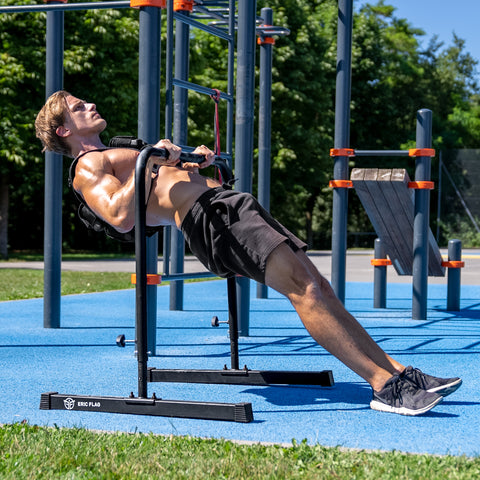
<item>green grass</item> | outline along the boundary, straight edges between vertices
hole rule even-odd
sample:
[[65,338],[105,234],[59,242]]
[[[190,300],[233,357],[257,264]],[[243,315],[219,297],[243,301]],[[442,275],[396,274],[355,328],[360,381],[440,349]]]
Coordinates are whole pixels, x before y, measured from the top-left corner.
[[164,436],[118,433],[101,433],[78,429],[42,428],[25,424],[4,425],[0,430],[0,479],[144,479],[246,479],[372,479],[413,480],[476,479],[480,478],[480,459],[471,459],[464,457],[413,455],[396,452],[386,453],[372,453],[311,446],[303,442],[289,447],[259,445],[241,445],[222,440],[208,440],[189,437]]
[[[79,261],[96,260],[105,260],[132,259],[135,258],[133,254],[107,253],[84,252],[80,251],[72,251],[68,252],[62,252],[62,260],[66,261],[75,260]],[[44,257],[44,253],[40,251],[14,251],[9,253],[8,260],[0,260],[6,262],[33,261],[43,261]]]
[[[62,271],[61,290],[62,295],[97,292],[133,288],[129,273],[109,272],[86,272]],[[43,270],[2,268],[0,271],[0,301],[25,299],[32,298],[43,298],[44,274]]]

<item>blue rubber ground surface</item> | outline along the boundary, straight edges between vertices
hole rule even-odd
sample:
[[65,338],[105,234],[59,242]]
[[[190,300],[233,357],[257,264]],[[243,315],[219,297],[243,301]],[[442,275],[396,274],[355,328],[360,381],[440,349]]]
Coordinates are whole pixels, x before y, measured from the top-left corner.
[[[235,402],[252,402],[255,421],[247,424],[229,422],[39,409],[40,393],[55,391],[66,394],[126,396],[132,391],[137,394],[137,365],[132,346],[121,350],[115,344],[116,335],[124,333],[128,339],[134,337],[134,290],[62,297],[62,329],[43,329],[43,303],[41,299],[0,303],[0,423],[8,423],[26,420],[31,424],[195,436],[261,442],[291,443],[292,439],[330,446],[476,456],[480,454],[480,286],[462,286],[461,312],[445,312],[446,287],[437,284],[429,287],[428,321],[411,321],[411,286],[407,284],[389,284],[387,310],[372,309],[373,286],[368,283],[348,283],[346,305],[387,352],[405,364],[412,364],[431,374],[442,376],[461,376],[464,381],[463,387],[428,414],[418,417],[406,417],[372,411],[369,407],[371,391],[368,385],[320,347],[310,338],[287,301],[271,290],[266,300],[253,298],[256,289],[252,287],[250,336],[240,340],[240,362],[251,369],[308,370],[333,369],[336,385],[332,388],[289,386],[269,386],[265,387],[169,384],[149,384],[149,393],[165,399]],[[220,368],[229,363],[229,344],[226,327],[212,328],[210,322],[213,314],[227,319],[226,281],[211,281],[185,285],[185,311],[168,312],[168,287],[158,288],[158,356],[150,359],[149,366],[160,368]]]

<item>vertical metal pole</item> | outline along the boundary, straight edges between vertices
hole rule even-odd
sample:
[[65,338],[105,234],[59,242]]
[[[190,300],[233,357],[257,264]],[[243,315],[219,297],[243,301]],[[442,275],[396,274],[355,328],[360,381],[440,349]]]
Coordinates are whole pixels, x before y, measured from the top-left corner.
[[[236,115],[235,148],[235,175],[238,180],[237,187],[240,191],[252,192],[253,148],[254,118],[254,96],[255,52],[256,0],[248,1],[239,1],[238,12],[237,60]],[[237,288],[239,327],[239,336],[249,336],[249,317],[250,283],[248,278],[242,277],[237,279]]]
[[[271,103],[272,81],[272,57],[273,45],[265,43],[260,46],[260,61],[259,116],[258,123],[259,127],[258,140],[259,159],[258,162],[258,199],[260,204],[268,211],[270,210],[270,181],[271,159]],[[261,16],[265,25],[273,25],[273,13],[271,8],[262,8],[261,12]],[[268,298],[268,286],[257,282],[257,298]]]
[[[60,328],[61,302],[61,261],[62,229],[62,209],[63,171],[62,156],[48,151],[45,156],[45,189],[44,218],[44,328]],[[46,98],[57,91],[63,89],[63,63],[64,41],[64,11],[47,11],[46,33]]]
[[[461,268],[448,268],[447,298],[447,311],[460,311],[460,296],[461,274]],[[448,244],[448,261],[461,261],[462,249],[462,244],[460,240],[456,239],[451,239]]]
[[[386,290],[387,268],[386,266],[374,266],[374,308],[386,308]],[[380,239],[376,238],[374,245],[374,259],[386,259],[386,254]]]
[[[413,286],[412,309],[412,319],[419,320],[425,320],[427,316],[428,282],[429,225],[430,193],[428,189],[415,189],[415,212],[414,223],[413,252],[414,257],[413,262]],[[416,144],[417,148],[431,148],[432,138],[432,112],[427,109],[421,109],[417,113]],[[416,157],[415,181],[430,181],[431,173],[431,157]]]
[[[230,37],[228,48],[227,92],[233,99],[235,84],[234,86],[235,77],[234,73],[235,61],[235,42],[236,14],[236,0],[229,0],[229,25],[228,29]],[[227,101],[227,115],[226,138],[226,152],[232,155],[233,145],[233,135],[234,113],[234,108],[233,101]],[[232,162],[230,162],[230,168],[233,167]]]
[[136,265],[136,337],[138,377],[138,396],[141,398],[147,398],[148,384],[147,377],[148,371],[147,367],[148,361],[147,345],[148,334],[147,315],[148,311],[147,258],[147,244],[145,231],[146,221],[146,210],[144,206],[146,198],[145,187],[145,178],[146,164],[151,151],[154,147],[148,147],[140,153],[137,159],[135,170],[135,243]]
[[[174,21],[173,0],[167,0],[166,51],[166,56],[165,75],[166,79],[165,110],[165,138],[172,140],[173,98],[173,54],[174,42],[173,27]],[[163,273],[167,275],[170,273],[170,257],[171,251],[170,247],[171,235],[171,227],[168,226],[163,228]]]
[[443,162],[442,155],[442,151],[440,151],[439,154],[438,180],[438,187],[437,210],[437,217],[436,240],[438,244],[440,241],[440,232],[441,212],[441,207],[442,193],[443,195],[442,188],[442,173],[443,168],[442,164]]
[[[188,80],[189,72],[189,38],[190,30],[189,25],[180,21],[176,21],[175,46],[175,78],[182,80]],[[173,137],[176,144],[188,144],[188,90],[179,87],[175,87],[174,92],[174,114]],[[181,231],[177,229],[171,229],[171,269],[172,273],[184,273],[184,237]],[[170,310],[183,310],[183,305],[184,285],[184,281],[172,281],[170,285]],[[179,14],[189,16],[188,12],[180,11]]]
[[[337,64],[334,144],[334,148],[348,148],[350,139],[350,110],[351,88],[351,62],[353,15],[353,0],[338,0],[337,50]],[[333,189],[332,236],[332,264],[331,281],[334,291],[341,302],[345,303],[346,261],[348,201],[348,190],[344,188]],[[333,174],[335,180],[343,180],[348,179],[348,156],[335,157]]]
[[[138,105],[138,137],[149,143],[155,143],[159,140],[160,128],[160,77],[161,9],[156,7],[141,7],[139,17],[139,82]],[[156,337],[157,289],[156,285],[148,285],[147,290],[147,330],[148,350],[152,355],[156,355]],[[158,257],[158,233],[146,239],[147,273],[157,273]]]

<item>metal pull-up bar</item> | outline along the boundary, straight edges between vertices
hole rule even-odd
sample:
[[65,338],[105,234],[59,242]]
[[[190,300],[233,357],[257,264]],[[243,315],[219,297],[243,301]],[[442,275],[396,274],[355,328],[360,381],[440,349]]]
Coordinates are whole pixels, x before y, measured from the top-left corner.
[[83,10],[109,9],[126,8],[130,8],[130,0],[125,1],[116,1],[94,2],[85,2],[66,4],[68,3],[51,3],[36,5],[3,6],[0,7],[0,13],[14,13],[37,12],[60,11]]

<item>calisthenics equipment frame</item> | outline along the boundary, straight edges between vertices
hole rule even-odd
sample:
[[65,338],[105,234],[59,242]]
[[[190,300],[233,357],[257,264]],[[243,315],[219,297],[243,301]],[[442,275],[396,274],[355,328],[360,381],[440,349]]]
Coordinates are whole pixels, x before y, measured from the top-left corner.
[[[165,156],[165,151],[148,145],[138,156],[135,169],[135,207],[136,301],[136,321],[135,325],[138,369],[138,396],[131,394],[127,397],[93,396],[62,394],[53,391],[41,394],[40,409],[49,410],[83,411],[191,418],[223,420],[247,423],[253,420],[252,403],[224,403],[158,399],[155,394],[148,398],[148,382],[213,383],[223,384],[252,385],[286,384],[334,386],[333,373],[329,370],[315,372],[269,371],[248,370],[248,368],[240,369],[238,355],[238,330],[235,277],[227,279],[231,354],[231,368],[220,370],[173,370],[148,368],[147,315],[147,262],[145,190],[145,175],[148,158],[152,155]],[[223,161],[217,158],[216,162]]]

